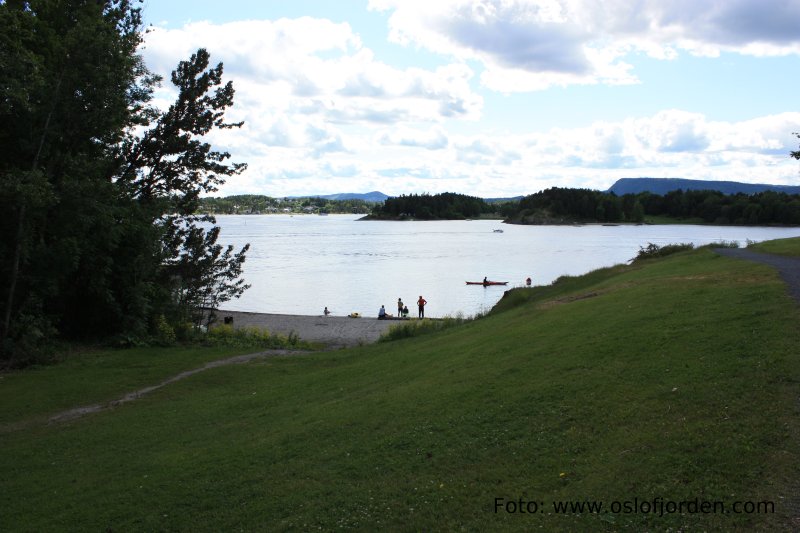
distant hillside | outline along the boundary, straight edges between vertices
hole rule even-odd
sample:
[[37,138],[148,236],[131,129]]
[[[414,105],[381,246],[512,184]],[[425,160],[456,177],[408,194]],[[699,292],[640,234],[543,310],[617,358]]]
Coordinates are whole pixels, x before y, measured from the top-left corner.
[[654,194],[663,195],[671,191],[680,189],[685,190],[712,190],[721,192],[725,194],[734,194],[738,193],[753,194],[769,191],[783,192],[789,194],[800,194],[800,186],[789,186],[762,184],[753,184],[729,181],[696,180],[673,178],[621,178],[607,190],[619,196],[626,194],[637,194],[643,192],[650,192]]
[[517,202],[521,200],[524,196],[514,196],[516,197],[493,198],[484,198],[484,201],[490,204],[494,203],[513,202]]
[[383,202],[390,196],[378,191],[374,191],[367,193],[341,193],[326,195],[309,195],[303,197],[312,197],[330,200],[362,200],[368,202]]

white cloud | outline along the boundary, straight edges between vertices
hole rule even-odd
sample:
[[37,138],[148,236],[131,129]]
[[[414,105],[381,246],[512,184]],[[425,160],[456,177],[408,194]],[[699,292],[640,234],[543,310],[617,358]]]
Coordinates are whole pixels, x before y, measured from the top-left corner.
[[[632,118],[614,122],[599,122],[578,128],[560,128],[524,135],[468,135],[449,133],[446,128],[405,126],[396,130],[336,130],[351,151],[330,153],[323,159],[310,158],[303,147],[272,147],[263,154],[247,160],[252,163],[245,176],[231,179],[223,193],[252,192],[280,195],[286,190],[310,194],[378,190],[391,194],[452,191],[481,196],[509,196],[532,193],[550,186],[590,187],[604,189],[621,177],[671,177],[783,184],[798,183],[798,163],[787,154],[797,148],[797,139],[791,133],[800,121],[800,113],[783,113],[740,122],[713,121],[700,114],[676,110],[666,110],[647,117]],[[447,139],[447,145],[434,150],[439,135]]]
[[378,143],[385,145],[392,145],[412,147],[419,147],[431,150],[439,150],[447,147],[449,142],[447,135],[442,127],[437,126],[429,130],[423,131],[406,127],[398,129],[387,129],[378,134]]
[[420,46],[437,53],[463,60],[472,59],[483,63],[482,83],[488,88],[503,92],[541,90],[551,86],[637,83],[637,78],[623,58],[634,53],[644,53],[656,59],[675,59],[680,49],[695,55],[718,56],[722,51],[757,56],[800,54],[800,2],[793,0],[679,0],[667,2],[660,0],[607,0],[600,2],[593,0],[447,0],[432,2],[417,0],[370,0],[370,9],[390,12],[390,39],[398,44]]
[[304,17],[299,19],[246,21],[215,25],[207,22],[192,23],[180,29],[171,30],[156,28],[146,36],[145,59],[153,71],[165,74],[199,47],[205,47],[212,54],[212,61],[224,63],[226,75],[236,80],[236,90],[244,92],[242,101],[247,109],[259,109],[251,119],[260,120],[262,116],[289,109],[334,122],[393,122],[407,120],[439,121],[451,117],[475,119],[480,116],[483,99],[468,86],[473,73],[466,65],[454,64],[431,70],[416,68],[398,69],[376,60],[346,23],[339,24],[326,20]]

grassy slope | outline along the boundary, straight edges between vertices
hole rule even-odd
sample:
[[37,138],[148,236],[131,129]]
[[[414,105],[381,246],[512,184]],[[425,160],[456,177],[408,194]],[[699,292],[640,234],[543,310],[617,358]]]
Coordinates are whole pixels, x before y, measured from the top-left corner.
[[780,239],[762,242],[751,245],[749,248],[759,252],[781,255],[793,256],[795,257],[800,256],[800,238],[790,238]]
[[116,400],[125,394],[158,383],[183,371],[199,367],[204,363],[252,351],[239,348],[144,348],[109,350],[90,349],[69,356],[58,365],[32,367],[22,371],[0,375],[0,427],[22,421],[44,420],[56,413],[77,407]]
[[[632,267],[618,267],[516,295],[527,303],[436,335],[337,352],[281,358],[201,373],[120,408],[63,425],[34,427],[0,436],[0,529],[25,530],[79,529],[290,530],[332,529],[469,530],[543,530],[786,529],[799,473],[797,383],[800,378],[798,310],[772,269],[699,250]],[[493,513],[495,497],[541,501],[549,509],[551,500],[644,499],[770,500],[777,502],[777,515],[524,514]]]

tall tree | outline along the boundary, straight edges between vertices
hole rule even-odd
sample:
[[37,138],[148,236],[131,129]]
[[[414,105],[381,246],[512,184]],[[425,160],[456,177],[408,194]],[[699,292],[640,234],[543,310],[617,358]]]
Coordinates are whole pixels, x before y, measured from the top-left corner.
[[[212,191],[227,177],[240,173],[246,165],[228,163],[229,153],[214,151],[202,138],[214,129],[238,127],[241,123],[225,123],[223,114],[233,104],[233,84],[222,82],[222,64],[209,68],[209,54],[201,49],[171,74],[178,91],[177,101],[163,113],[148,105],[159,78],[148,71],[137,51],[142,39],[138,0],[11,0],[0,3],[0,203],[5,215],[0,221],[0,349],[4,356],[27,348],[56,328],[65,334],[98,336],[124,331],[142,333],[154,315],[172,307],[174,265],[187,245],[200,257],[199,245],[214,255],[218,230],[207,234],[213,219],[193,216],[200,194]],[[216,268],[240,275],[246,249],[237,254],[216,252]],[[237,296],[245,283],[217,277],[219,295]]]
[[96,203],[104,203],[109,190],[99,181],[111,159],[110,155],[130,117],[131,87],[135,87],[143,65],[135,50],[140,41],[140,11],[124,0],[102,2],[86,0],[32,0],[0,3],[0,91],[0,202],[8,215],[3,223],[0,267],[3,305],[0,338],[4,347],[16,315],[37,319],[17,322],[46,326],[49,306],[79,266],[84,244],[91,241],[93,225],[76,215]]
[[[181,62],[170,78],[178,90],[177,101],[158,117],[152,127],[139,137],[129,137],[123,145],[122,165],[116,179],[126,193],[138,203],[144,213],[149,213],[149,224],[162,233],[159,265],[166,267],[161,278],[163,282],[178,284],[169,292],[182,295],[177,300],[179,316],[187,314],[189,307],[201,304],[213,306],[238,296],[248,287],[238,279],[248,246],[233,256],[230,249],[220,257],[221,248],[216,243],[219,229],[213,228],[209,231],[200,224],[215,224],[214,216],[196,216],[200,194],[214,191],[227,177],[241,173],[247,166],[242,163],[229,163],[230,153],[213,150],[202,138],[215,128],[226,129],[241,127],[242,123],[225,123],[224,114],[233,103],[234,90],[231,82],[222,83],[223,63],[209,68],[210,54],[204,49],[200,49],[187,61]],[[187,267],[191,259],[200,262],[197,268]],[[197,293],[206,295],[198,300]],[[209,254],[214,260],[207,261]]]

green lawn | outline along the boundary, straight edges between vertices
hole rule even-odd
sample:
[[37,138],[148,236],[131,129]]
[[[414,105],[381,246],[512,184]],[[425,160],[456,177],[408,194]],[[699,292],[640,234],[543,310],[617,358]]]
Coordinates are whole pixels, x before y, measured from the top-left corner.
[[794,238],[789,238],[767,241],[754,244],[748,247],[749,248],[759,252],[770,253],[780,255],[794,256],[795,257],[800,256],[800,238],[796,237]]
[[[798,515],[797,484],[800,468],[798,408],[800,310],[774,271],[766,266],[725,258],[703,249],[566,279],[550,287],[517,290],[486,318],[434,334],[342,351],[283,357],[214,369],[173,384],[130,404],[68,423],[30,426],[0,434],[0,530],[173,530],[196,531],[259,530],[533,531],[790,530],[791,518]],[[130,380],[100,384],[98,375],[114,374],[120,353],[106,371],[63,365],[2,376],[0,392],[6,422],[23,420],[132,387]],[[774,514],[606,512],[614,501],[655,500],[775,502]],[[601,513],[555,513],[552,501],[603,501]],[[120,373],[164,375],[166,356],[145,358]],[[59,386],[70,389],[69,399],[47,404],[34,399]],[[505,502],[536,502],[537,514],[506,513]],[[85,399],[65,384],[81,382]]]
[[56,413],[72,408],[117,400],[126,393],[156,384],[181,372],[199,367],[210,361],[254,351],[253,349],[231,348],[148,348],[127,349],[87,349],[70,355],[57,365],[31,367],[19,372],[0,374],[0,433],[3,426],[27,421],[44,420]]

